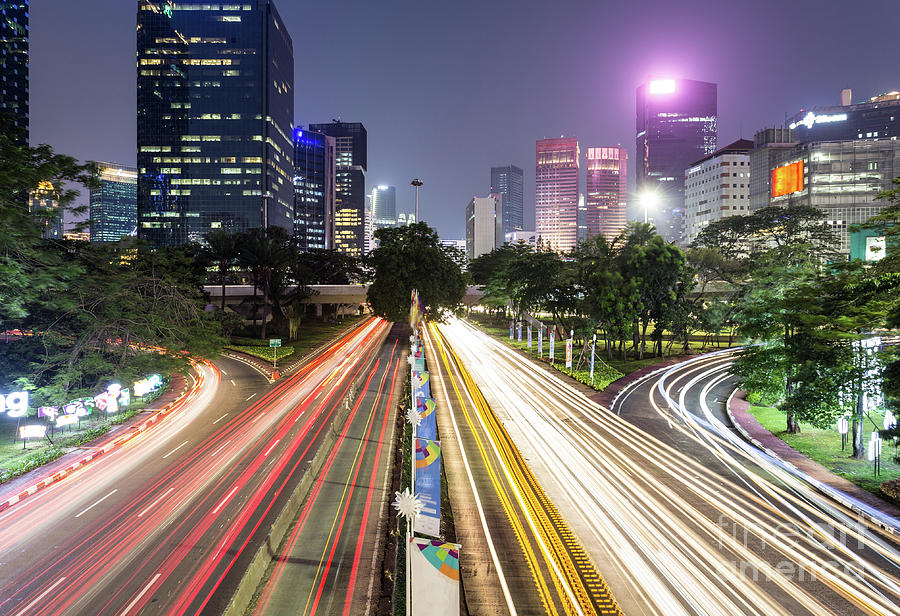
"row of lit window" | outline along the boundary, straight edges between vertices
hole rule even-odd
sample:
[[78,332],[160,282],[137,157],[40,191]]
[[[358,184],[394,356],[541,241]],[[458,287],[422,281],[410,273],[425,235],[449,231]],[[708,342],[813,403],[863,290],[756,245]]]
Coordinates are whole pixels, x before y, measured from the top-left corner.
[[227,38],[211,37],[192,37],[184,39],[173,37],[158,37],[153,41],[157,44],[175,44],[186,41],[193,44],[227,44]]
[[227,58],[225,59],[194,59],[190,58],[166,60],[157,58],[141,58],[138,66],[156,66],[172,64],[178,64],[186,66],[224,66],[237,65],[241,61]]

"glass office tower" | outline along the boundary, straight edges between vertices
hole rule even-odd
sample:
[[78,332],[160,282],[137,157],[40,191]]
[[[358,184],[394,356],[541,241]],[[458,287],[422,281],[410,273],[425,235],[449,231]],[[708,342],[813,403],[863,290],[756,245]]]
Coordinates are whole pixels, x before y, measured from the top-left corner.
[[264,226],[280,226],[293,232],[294,189],[292,180],[293,64],[292,41],[271,0],[245,0],[239,4],[195,4],[139,0],[137,24],[137,65],[138,234],[156,245],[175,245],[199,241],[214,228],[236,232]]
[[578,241],[578,219],[580,172],[580,152],[577,139],[572,138],[538,140],[536,144],[536,231],[545,244],[556,252],[567,252],[575,247]]
[[367,166],[367,132],[363,124],[336,121],[330,123],[314,124],[309,125],[309,129],[335,138],[335,208],[334,223],[335,249],[350,256],[361,257],[365,251],[365,227],[366,199],[365,178]]
[[9,115],[9,120],[12,124],[12,135],[15,142],[20,145],[28,145],[29,114],[29,6],[26,1],[4,2],[0,0],[0,114]]
[[95,179],[99,182],[99,186],[90,190],[90,242],[115,242],[126,236],[136,235],[137,225],[137,168],[101,162],[97,164],[97,172]]
[[627,149],[618,147],[587,148],[587,175],[586,182],[585,223],[587,235],[603,235],[610,241],[623,231],[627,222]]
[[335,140],[323,134],[297,128],[294,132],[294,165],[295,221],[294,232],[300,248],[305,251],[332,248],[334,241],[333,220],[334,208],[335,156]]
[[717,150],[717,84],[685,79],[657,79],[638,87],[636,94],[636,151],[637,155],[636,174],[636,186],[639,200],[645,198],[648,191],[656,192],[654,208],[648,211],[649,220],[654,223],[658,231],[667,241],[683,243],[684,190],[685,170],[695,161]]
[[513,165],[508,166],[496,167],[491,167],[491,193],[501,194],[503,199],[503,234],[524,230],[524,173],[522,169]]
[[372,189],[371,194],[371,206],[375,229],[397,226],[396,198],[396,189],[394,186],[380,185]]

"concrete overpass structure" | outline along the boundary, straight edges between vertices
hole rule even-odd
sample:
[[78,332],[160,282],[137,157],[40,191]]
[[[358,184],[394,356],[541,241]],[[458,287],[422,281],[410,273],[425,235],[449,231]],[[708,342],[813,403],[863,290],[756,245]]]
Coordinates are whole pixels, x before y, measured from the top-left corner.
[[[352,285],[310,285],[311,296],[303,300],[304,304],[315,306],[315,314],[320,317],[324,314],[326,306],[332,309],[328,312],[348,314],[355,313],[366,304],[369,285],[361,284]],[[255,295],[258,302],[262,302],[262,293],[257,289],[254,294],[254,285],[225,285],[225,305],[250,320]],[[204,290],[209,296],[211,306],[220,307],[222,300],[222,285],[205,285]],[[484,294],[478,287],[469,286],[463,300],[466,305],[473,306],[481,300]],[[288,287],[287,292],[293,291],[296,287]]]

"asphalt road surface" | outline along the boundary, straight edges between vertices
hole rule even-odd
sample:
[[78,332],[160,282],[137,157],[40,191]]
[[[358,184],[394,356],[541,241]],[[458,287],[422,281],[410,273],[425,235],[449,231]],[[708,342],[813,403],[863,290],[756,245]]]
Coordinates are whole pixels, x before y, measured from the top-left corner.
[[317,450],[329,421],[353,379],[367,371],[389,327],[382,320],[367,320],[272,387],[248,366],[225,358],[212,367],[201,367],[202,385],[185,406],[148,431],[81,470],[0,513],[0,613],[16,616],[98,614],[221,614],[273,519]]
[[508,431],[536,477],[577,536],[626,614],[791,615],[900,614],[900,556],[894,536],[838,505],[777,465],[733,442],[720,428],[710,428],[730,386],[715,364],[729,361],[727,357],[712,357],[648,378],[619,397],[614,413],[592,402],[581,389],[564,382],[547,368],[463,322],[453,321],[439,327]]

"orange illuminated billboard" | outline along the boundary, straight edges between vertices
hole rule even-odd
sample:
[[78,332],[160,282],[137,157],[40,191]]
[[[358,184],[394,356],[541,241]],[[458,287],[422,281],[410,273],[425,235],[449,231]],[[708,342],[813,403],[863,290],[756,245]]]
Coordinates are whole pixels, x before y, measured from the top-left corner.
[[786,165],[777,168],[772,171],[772,197],[778,197],[802,191],[804,187],[804,171],[803,160]]

